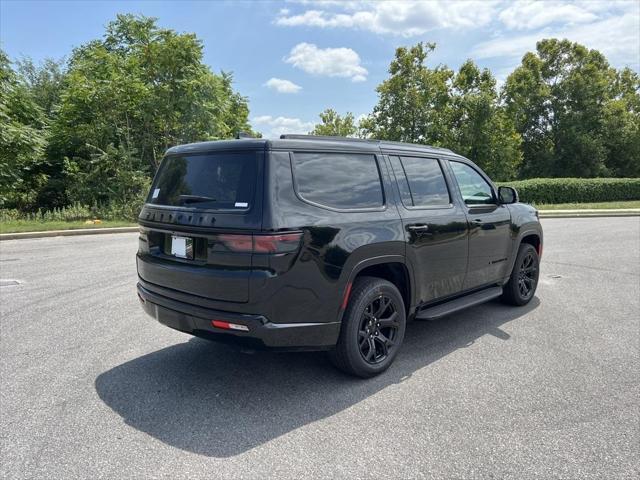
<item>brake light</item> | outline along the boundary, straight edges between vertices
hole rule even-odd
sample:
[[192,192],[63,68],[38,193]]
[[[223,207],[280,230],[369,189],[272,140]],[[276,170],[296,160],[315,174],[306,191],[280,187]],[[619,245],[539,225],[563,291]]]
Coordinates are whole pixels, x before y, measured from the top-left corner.
[[298,248],[301,236],[301,233],[286,233],[288,234],[265,235],[257,235],[253,237],[254,243],[254,253],[284,253],[294,251]]
[[226,246],[230,250],[237,252],[244,252],[251,253],[253,249],[252,235],[241,235],[226,234],[218,236],[218,240]]
[[254,253],[284,253],[296,251],[299,246],[302,233],[286,233],[284,234],[258,235],[246,235],[226,234],[220,235],[216,238],[230,250],[235,252]]

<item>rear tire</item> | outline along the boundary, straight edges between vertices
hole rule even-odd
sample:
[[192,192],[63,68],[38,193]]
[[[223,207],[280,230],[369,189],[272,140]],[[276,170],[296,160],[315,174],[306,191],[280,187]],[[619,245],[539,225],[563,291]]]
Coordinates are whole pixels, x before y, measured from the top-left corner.
[[501,298],[505,303],[518,306],[526,305],[534,297],[539,277],[539,260],[538,253],[533,245],[522,243],[519,248],[515,263],[508,282],[505,284],[503,294]]
[[386,280],[373,277],[360,277],[354,284],[348,306],[344,314],[339,338],[335,348],[329,354],[332,363],[338,368],[347,373],[364,378],[368,378],[380,374],[388,368],[395,358],[404,338],[406,323],[406,315],[403,298],[395,285]]

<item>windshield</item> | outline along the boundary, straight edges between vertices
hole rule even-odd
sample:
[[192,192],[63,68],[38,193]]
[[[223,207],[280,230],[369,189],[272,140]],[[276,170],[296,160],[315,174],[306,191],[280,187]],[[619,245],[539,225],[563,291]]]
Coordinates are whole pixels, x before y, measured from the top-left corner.
[[252,152],[219,152],[221,153],[175,156],[169,156],[164,159],[156,176],[147,201],[152,204],[210,209],[248,209],[252,204],[256,179],[256,154]]

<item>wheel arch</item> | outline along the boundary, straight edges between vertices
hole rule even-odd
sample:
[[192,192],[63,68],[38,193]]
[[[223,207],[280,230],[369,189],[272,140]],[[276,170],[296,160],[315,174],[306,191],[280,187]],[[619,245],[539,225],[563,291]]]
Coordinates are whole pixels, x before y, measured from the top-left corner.
[[414,289],[413,273],[406,261],[404,256],[398,255],[389,255],[371,258],[364,260],[355,265],[349,275],[345,289],[340,317],[341,320],[351,292],[351,288],[353,284],[359,277],[366,276],[381,278],[389,281],[395,285],[400,292],[405,304],[405,310],[408,316],[412,306],[412,302],[415,297],[413,289]]
[[542,239],[540,235],[536,232],[530,232],[521,237],[518,247],[519,248],[521,244],[526,243],[532,245],[536,250],[539,256],[541,255],[542,251]]
[[542,255],[543,237],[542,230],[538,228],[530,228],[520,232],[513,244],[514,247],[509,260],[510,264],[507,274],[503,281],[505,284],[508,280],[514,267],[520,245],[524,243],[530,244],[536,248],[538,255]]

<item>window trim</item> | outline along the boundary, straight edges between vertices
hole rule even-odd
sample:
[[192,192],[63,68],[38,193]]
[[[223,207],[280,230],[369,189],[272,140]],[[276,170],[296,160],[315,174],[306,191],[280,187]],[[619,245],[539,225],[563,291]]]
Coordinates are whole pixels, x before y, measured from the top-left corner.
[[[470,209],[477,208],[486,208],[492,206],[499,206],[500,204],[498,200],[495,187],[493,183],[483,171],[470,162],[459,159],[448,159],[450,171],[453,179],[456,183],[456,186],[459,193],[460,199],[462,201],[462,205]],[[455,172],[451,163],[459,163],[467,166],[476,172],[489,186],[492,193],[492,197],[493,203],[473,204],[467,204],[464,199],[459,183],[458,179],[455,174]]]
[[[396,185],[400,202],[405,209],[413,211],[418,210],[438,210],[453,209],[455,205],[454,205],[451,186],[448,179],[441,159],[434,156],[427,156],[414,154],[411,151],[411,154],[387,154]],[[439,167],[443,177],[449,198],[449,204],[426,206],[406,205],[403,200],[400,188],[400,182],[395,171],[391,157],[397,157],[401,167],[402,167],[402,173],[409,189],[413,202],[413,196],[411,193],[411,189],[408,176],[402,160],[403,155],[405,157],[417,158],[425,160],[435,160]]]
[[[380,155],[372,152],[358,152],[337,150],[335,151],[313,150],[298,150],[294,151],[289,151],[289,155],[292,177],[293,190],[297,198],[303,202],[310,205],[327,210],[335,212],[347,213],[356,212],[378,212],[387,210],[387,197],[384,184],[383,173],[380,164]],[[373,157],[379,177],[379,181],[382,197],[382,204],[377,207],[345,208],[339,208],[330,206],[307,199],[299,192],[299,186],[296,171],[296,167],[294,159],[296,154],[328,154],[359,155],[368,155]]]

